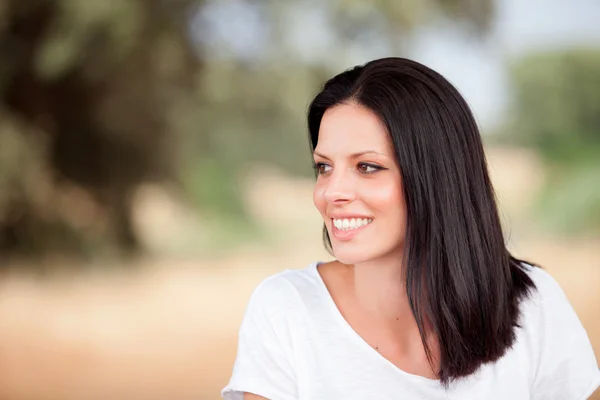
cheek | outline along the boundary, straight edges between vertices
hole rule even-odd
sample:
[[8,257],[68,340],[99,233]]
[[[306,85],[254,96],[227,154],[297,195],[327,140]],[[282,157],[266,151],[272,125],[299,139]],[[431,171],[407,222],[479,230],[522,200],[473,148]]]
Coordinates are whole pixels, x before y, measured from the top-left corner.
[[317,183],[314,189],[313,194],[313,202],[315,206],[319,211],[322,214],[324,214],[326,209],[326,204],[324,195],[325,193],[325,188],[324,186]]
[[[381,184],[364,192],[372,208],[381,213],[385,214],[394,219],[404,219],[406,214],[406,208],[402,188],[399,184]],[[395,221],[396,224],[399,221]]]

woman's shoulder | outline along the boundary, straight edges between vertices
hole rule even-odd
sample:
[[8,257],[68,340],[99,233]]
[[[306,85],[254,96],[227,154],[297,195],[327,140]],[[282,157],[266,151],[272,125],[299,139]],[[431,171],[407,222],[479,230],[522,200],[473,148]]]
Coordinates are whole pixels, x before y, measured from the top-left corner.
[[591,343],[585,329],[563,290],[555,279],[542,268],[526,265],[525,270],[536,287],[522,304],[519,341],[522,346],[517,347],[528,353],[531,362],[532,378],[532,393],[536,394],[536,398],[586,398],[593,392],[600,382],[600,374]]
[[294,270],[288,269],[266,277],[256,286],[247,305],[239,331],[237,357],[230,382],[221,392],[224,399],[241,399],[244,392],[255,393],[270,399],[287,399],[298,398],[295,358],[296,354],[295,347],[301,334],[306,316],[306,307],[303,303],[303,296],[315,291],[317,286],[314,277],[317,263],[313,263],[303,268]]
[[523,269],[535,286],[530,289],[526,298],[522,300],[520,308],[520,326],[530,333],[537,335],[544,335],[548,333],[547,329],[553,327],[558,324],[570,323],[576,326],[581,326],[578,318],[561,286],[553,276],[541,267],[523,263]]
[[255,288],[250,298],[248,309],[260,309],[266,312],[272,313],[281,311],[289,313],[297,306],[304,303],[308,300],[317,298],[320,290],[320,285],[318,273],[316,269],[318,262],[314,262],[300,269],[287,269],[277,273],[268,276],[261,281]]
[[553,276],[541,267],[523,263],[523,269],[532,281],[535,287],[530,292],[528,298],[525,302],[526,311],[539,312],[543,311],[549,307],[553,309],[558,306],[559,309],[566,308],[571,309],[571,306],[567,298],[565,293],[560,285]]
[[521,317],[519,323],[525,336],[523,339],[534,352],[545,353],[545,357],[575,357],[579,355],[585,358],[594,357],[590,342],[585,329],[564,291],[554,277],[542,268],[535,266],[526,265],[525,270],[535,285],[535,288],[521,306]]

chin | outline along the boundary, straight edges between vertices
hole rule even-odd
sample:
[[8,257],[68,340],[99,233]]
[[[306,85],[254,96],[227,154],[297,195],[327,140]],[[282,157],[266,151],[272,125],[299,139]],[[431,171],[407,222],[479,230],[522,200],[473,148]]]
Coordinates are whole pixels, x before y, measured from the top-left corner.
[[385,259],[402,257],[401,245],[388,246],[363,246],[347,243],[332,243],[334,257],[340,262],[347,265],[354,265],[377,260],[383,261]]
[[377,257],[376,255],[364,250],[365,249],[355,248],[352,249],[348,248],[342,248],[345,246],[333,246],[333,254],[336,259],[340,262],[347,265],[353,265],[363,263],[371,260]]

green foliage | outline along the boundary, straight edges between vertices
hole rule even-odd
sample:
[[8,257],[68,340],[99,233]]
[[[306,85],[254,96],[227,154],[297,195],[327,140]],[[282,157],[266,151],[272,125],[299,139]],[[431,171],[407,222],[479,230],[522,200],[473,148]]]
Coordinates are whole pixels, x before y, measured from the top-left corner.
[[[135,0],[124,2],[91,2],[84,0],[4,0],[0,26],[0,112],[17,122],[16,136],[26,136],[33,149],[43,144],[45,152],[34,160],[46,177],[20,173],[24,187],[48,187],[48,198],[59,198],[65,187],[74,187],[91,199],[82,202],[100,210],[91,224],[103,227],[97,231],[105,244],[131,252],[140,249],[132,222],[131,198],[138,185],[146,181],[174,177],[176,168],[170,138],[172,130],[167,117],[173,104],[179,104],[177,99],[195,92],[194,82],[200,66],[187,39],[186,13],[191,1],[162,2]],[[0,251],[4,253],[42,254],[54,249],[53,241],[60,244],[70,217],[52,202],[32,201],[31,194],[4,180],[0,182],[0,191],[13,200],[0,208]],[[75,229],[73,235],[80,243],[97,242],[97,236],[84,229]],[[10,145],[9,136],[0,126],[0,146]],[[27,171],[29,162],[25,160],[17,167]],[[168,56],[168,63],[156,58]]]
[[600,49],[575,49],[561,52],[529,55],[514,66],[512,73],[515,90],[513,109],[513,124],[507,136],[510,141],[536,149],[549,168],[547,182],[538,205],[539,212],[548,226],[562,232],[573,234],[600,232]]
[[245,218],[245,213],[244,206],[241,194],[237,190],[239,186],[237,178],[236,170],[221,159],[207,158],[196,158],[191,167],[183,170],[188,173],[184,177],[184,185],[192,199],[200,206],[218,214],[222,214],[240,218]]

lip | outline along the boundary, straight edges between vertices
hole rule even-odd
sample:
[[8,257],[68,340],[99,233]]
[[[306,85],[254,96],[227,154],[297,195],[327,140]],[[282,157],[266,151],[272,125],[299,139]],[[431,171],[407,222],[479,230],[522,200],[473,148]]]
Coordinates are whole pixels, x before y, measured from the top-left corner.
[[373,218],[366,215],[354,214],[328,214],[328,216],[332,219],[353,219],[351,218],[357,219],[361,219],[365,218],[369,219]]
[[330,219],[332,236],[336,239],[342,241],[349,241],[353,239],[356,235],[361,233],[364,229],[370,226],[372,222],[355,229],[344,231],[337,229],[333,223],[333,219],[339,219],[364,218],[373,219],[365,216],[353,215],[354,216],[347,215],[342,216],[338,216]]

